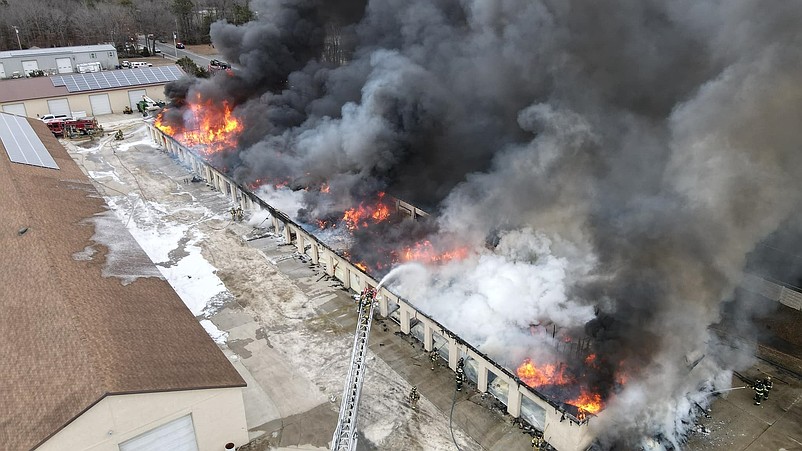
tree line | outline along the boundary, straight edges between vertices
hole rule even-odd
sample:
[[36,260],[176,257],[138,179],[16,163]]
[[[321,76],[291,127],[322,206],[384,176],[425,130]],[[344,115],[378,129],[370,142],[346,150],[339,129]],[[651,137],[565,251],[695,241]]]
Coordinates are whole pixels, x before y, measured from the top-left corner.
[[0,50],[72,46],[110,43],[121,49],[139,35],[153,35],[154,39],[160,39],[172,43],[173,33],[177,33],[179,41],[189,44],[209,43],[209,26],[217,20],[226,20],[231,23],[240,24],[253,19],[254,15],[249,6],[249,0],[207,0],[200,6],[191,0],[174,0],[170,1],[150,0],[0,0]]

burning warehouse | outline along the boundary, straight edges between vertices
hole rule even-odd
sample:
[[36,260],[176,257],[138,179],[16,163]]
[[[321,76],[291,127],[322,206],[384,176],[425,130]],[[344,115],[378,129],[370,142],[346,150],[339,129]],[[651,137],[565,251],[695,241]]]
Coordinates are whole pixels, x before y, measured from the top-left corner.
[[[386,280],[387,286],[548,398],[574,407],[577,417],[599,413],[589,425],[601,448],[634,449],[656,436],[667,447],[679,445],[693,424],[694,406],[707,406],[712,392],[728,388],[732,375],[754,350],[731,346],[711,331],[738,286],[747,254],[764,238],[797,219],[800,204],[799,97],[800,46],[796,44],[802,11],[795,3],[768,11],[758,2],[624,2],[388,0],[342,2],[254,1],[259,20],[239,26],[216,22],[211,39],[236,70],[204,80],[185,79],[167,86],[173,104],[160,115],[156,127],[202,154],[214,166],[282,210],[307,231],[328,242],[361,269]],[[347,37],[349,61],[341,66],[324,57],[332,28]],[[406,200],[432,213],[425,221],[402,221],[393,198]],[[737,307],[747,319],[753,305]],[[688,365],[688,355],[707,356]]]

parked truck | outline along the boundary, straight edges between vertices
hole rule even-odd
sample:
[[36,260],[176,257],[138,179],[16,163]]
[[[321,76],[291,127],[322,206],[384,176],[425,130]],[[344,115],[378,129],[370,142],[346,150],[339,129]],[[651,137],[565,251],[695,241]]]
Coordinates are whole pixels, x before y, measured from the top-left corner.
[[74,138],[82,136],[93,136],[103,131],[94,117],[86,117],[82,118],[69,118],[52,120],[46,123],[51,132],[57,137],[63,137]]

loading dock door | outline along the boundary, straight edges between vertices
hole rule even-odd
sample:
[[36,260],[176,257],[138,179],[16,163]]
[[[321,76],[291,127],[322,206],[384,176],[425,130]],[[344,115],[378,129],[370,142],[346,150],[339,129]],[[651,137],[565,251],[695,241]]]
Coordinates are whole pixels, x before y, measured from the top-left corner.
[[3,63],[1,61],[0,63],[0,79],[6,78],[6,76]]
[[49,113],[58,115],[59,114],[63,114],[69,116],[71,115],[71,111],[67,99],[56,99],[52,100],[47,100],[48,105]]
[[9,104],[2,107],[3,112],[17,115],[22,116],[26,116],[26,112],[24,104],[19,103],[17,104]]
[[195,433],[191,417],[192,416],[188,415],[153,429],[125,442],[119,444],[119,451],[145,451],[160,450],[183,451],[198,451],[197,443],[195,437]]
[[73,69],[72,65],[71,60],[68,56],[68,58],[57,58],[56,60],[57,70],[59,74],[69,73],[73,73]]
[[137,111],[137,107],[136,104],[141,101],[146,94],[146,90],[136,90],[128,91],[130,106],[134,111]]
[[25,76],[29,76],[32,71],[37,70],[39,69],[38,64],[36,60],[33,60],[29,61],[23,61],[22,63],[23,71],[25,75]]
[[93,116],[106,114],[110,114],[112,111],[109,99],[108,94],[99,94],[95,95],[90,95],[89,98]]

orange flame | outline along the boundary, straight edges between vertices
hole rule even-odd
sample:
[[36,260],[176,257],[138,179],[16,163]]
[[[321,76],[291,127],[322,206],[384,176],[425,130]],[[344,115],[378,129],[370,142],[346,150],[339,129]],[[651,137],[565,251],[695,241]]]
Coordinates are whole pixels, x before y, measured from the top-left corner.
[[537,387],[545,385],[564,385],[572,382],[565,374],[565,368],[562,366],[558,367],[552,364],[547,364],[540,367],[535,366],[528,357],[517,369],[517,376],[530,387]]
[[424,240],[404,249],[401,255],[401,261],[405,262],[414,261],[434,263],[442,263],[454,260],[464,259],[468,254],[468,247],[462,247],[449,251],[441,252],[437,252],[430,241]]
[[593,393],[583,390],[578,398],[565,402],[568,404],[573,405],[580,409],[580,413],[587,412],[595,414],[602,410],[603,404],[600,393]]
[[363,262],[358,262],[360,263],[355,263],[354,265],[363,271],[367,273],[368,269],[367,265]]
[[203,99],[199,92],[195,94],[194,99],[187,99],[187,104],[190,115],[189,123],[185,122],[183,130],[164,124],[162,112],[158,115],[154,125],[160,130],[176,139],[187,147],[200,146],[203,153],[210,154],[236,147],[239,136],[243,129],[243,125],[233,114],[231,106],[226,100],[219,104],[210,99]]
[[345,222],[347,230],[352,231],[363,227],[367,227],[370,223],[379,223],[389,218],[391,210],[389,205],[384,200],[385,193],[380,191],[377,195],[378,199],[376,203],[371,205],[367,205],[362,201],[358,207],[349,209],[345,211],[342,219]]
[[[528,357],[517,369],[516,373],[521,380],[527,385],[534,388],[551,385],[565,385],[576,384],[576,380],[565,372],[565,367],[548,364],[540,366],[536,366]],[[584,419],[586,413],[590,413],[595,414],[602,410],[604,404],[600,394],[588,391],[585,387],[581,387],[580,395],[576,398],[565,402],[578,408],[579,412],[578,420]],[[586,364],[593,364],[596,358],[595,354],[590,354],[585,360]]]

